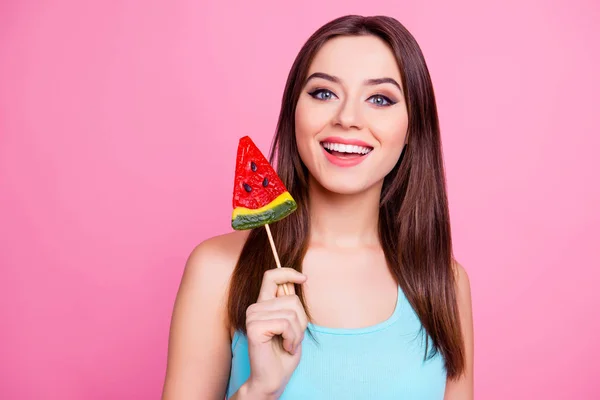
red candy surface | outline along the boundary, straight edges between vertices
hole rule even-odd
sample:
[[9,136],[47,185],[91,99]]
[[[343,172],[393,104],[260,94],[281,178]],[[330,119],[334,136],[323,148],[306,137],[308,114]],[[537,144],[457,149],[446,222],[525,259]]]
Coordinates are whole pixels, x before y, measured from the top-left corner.
[[235,174],[233,196],[233,207],[243,207],[251,209],[257,209],[267,205],[287,190],[276,172],[262,153],[248,136],[240,138],[238,147]]

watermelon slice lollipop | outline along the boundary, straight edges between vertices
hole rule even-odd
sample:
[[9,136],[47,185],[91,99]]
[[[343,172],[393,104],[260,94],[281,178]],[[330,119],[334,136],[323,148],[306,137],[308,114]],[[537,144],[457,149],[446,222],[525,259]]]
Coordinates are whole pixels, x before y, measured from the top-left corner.
[[247,135],[239,140],[234,184],[233,197],[232,227],[236,230],[244,230],[264,226],[268,228],[268,224],[283,219],[297,209],[297,204],[285,187],[278,175],[264,156],[254,143]]
[[[245,230],[264,226],[266,230],[277,267],[281,269],[281,265],[272,234],[268,224],[283,219],[297,209],[297,204],[285,187],[278,175],[264,156],[248,136],[244,136],[240,140],[238,146],[233,195],[232,227],[236,230]],[[291,294],[287,284],[282,284],[283,290],[286,295]]]

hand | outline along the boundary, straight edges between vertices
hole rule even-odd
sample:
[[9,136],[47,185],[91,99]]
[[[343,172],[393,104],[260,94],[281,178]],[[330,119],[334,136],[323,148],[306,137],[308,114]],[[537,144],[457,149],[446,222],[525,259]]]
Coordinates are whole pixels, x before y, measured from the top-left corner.
[[247,309],[246,318],[246,323],[251,371],[250,377],[246,383],[247,389],[258,397],[265,398],[279,398],[300,360],[303,339],[308,322],[307,316],[299,298],[295,293],[294,285],[287,285],[289,295],[284,295],[283,288],[277,285],[289,283],[303,284],[306,280],[306,276],[291,268],[276,268],[265,272],[257,302],[253,304]]

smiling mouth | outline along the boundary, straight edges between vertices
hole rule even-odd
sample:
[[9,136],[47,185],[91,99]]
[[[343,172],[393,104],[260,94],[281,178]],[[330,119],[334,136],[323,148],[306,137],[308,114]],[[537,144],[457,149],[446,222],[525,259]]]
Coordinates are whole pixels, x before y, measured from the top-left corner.
[[321,146],[325,149],[325,151],[334,156],[347,159],[352,158],[357,158],[362,157],[370,153],[374,149],[371,147],[354,145],[338,143],[321,142]]

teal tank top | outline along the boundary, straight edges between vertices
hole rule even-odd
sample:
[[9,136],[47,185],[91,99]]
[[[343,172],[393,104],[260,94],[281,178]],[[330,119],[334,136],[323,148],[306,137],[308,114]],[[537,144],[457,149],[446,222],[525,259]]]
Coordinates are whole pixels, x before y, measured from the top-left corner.
[[[292,375],[280,399],[284,400],[379,399],[425,399],[430,400],[443,399],[447,377],[442,356],[439,352],[432,359],[424,360],[425,342],[425,331],[420,332],[422,324],[399,286],[396,306],[392,315],[385,321],[369,327],[354,329],[341,329],[322,327],[309,323],[308,327],[316,338],[316,343],[307,332],[303,340],[301,358],[298,366]],[[228,400],[250,376],[250,368],[247,337],[242,333],[235,332],[232,342],[232,363],[227,393]],[[431,351],[431,341],[429,341],[429,351]]]

